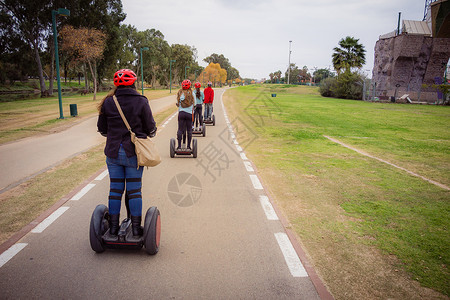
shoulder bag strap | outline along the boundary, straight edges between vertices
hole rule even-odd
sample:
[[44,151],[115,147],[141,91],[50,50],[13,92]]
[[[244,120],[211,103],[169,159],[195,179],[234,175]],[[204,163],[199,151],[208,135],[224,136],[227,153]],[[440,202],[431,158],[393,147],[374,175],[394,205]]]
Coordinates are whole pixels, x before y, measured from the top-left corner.
[[130,132],[130,133],[132,132],[131,128],[124,115],[119,103],[118,102],[118,101],[115,95],[113,95],[113,98],[117,108],[127,128]]

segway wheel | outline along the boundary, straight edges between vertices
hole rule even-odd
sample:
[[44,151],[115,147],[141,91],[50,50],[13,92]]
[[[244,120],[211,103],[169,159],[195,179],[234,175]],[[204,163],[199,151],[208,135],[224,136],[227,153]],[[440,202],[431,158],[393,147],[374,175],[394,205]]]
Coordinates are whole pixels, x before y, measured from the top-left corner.
[[109,213],[108,209],[105,205],[101,204],[96,207],[92,215],[90,223],[90,229],[89,234],[91,249],[98,253],[104,252],[105,248],[102,239],[102,237],[106,232],[109,228],[109,223],[108,221],[109,217]]
[[170,143],[170,157],[173,158],[174,158],[175,154],[175,139],[173,138],[171,138]]
[[213,114],[212,119],[213,126],[215,126],[215,114],[214,116]]
[[145,217],[144,228],[144,245],[147,253],[151,255],[155,255],[159,251],[161,231],[161,224],[160,213],[157,207],[152,206],[148,209]]
[[202,129],[202,134],[204,138],[206,134],[206,126],[203,122]]
[[197,158],[197,139],[193,139],[192,141],[193,145],[192,151],[194,159],[195,158]]

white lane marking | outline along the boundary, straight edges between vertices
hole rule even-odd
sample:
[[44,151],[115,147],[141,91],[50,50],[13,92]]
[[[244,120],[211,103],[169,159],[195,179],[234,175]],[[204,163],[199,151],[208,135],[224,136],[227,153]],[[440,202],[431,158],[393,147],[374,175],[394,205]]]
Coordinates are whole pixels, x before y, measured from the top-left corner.
[[250,161],[243,161],[244,164],[247,171],[250,172],[254,172],[254,170]]
[[241,151],[240,156],[242,160],[247,160],[248,160],[248,159],[243,151],[242,153]]
[[80,191],[69,200],[78,200],[82,198],[87,192],[95,186],[96,185],[91,183],[89,184],[88,184]]
[[275,237],[277,241],[282,252],[291,274],[294,277],[309,277],[297,254],[288,237],[286,233],[275,233]]
[[108,170],[107,169],[104,171],[95,178],[94,180],[99,181],[104,179],[108,174]]
[[255,189],[260,190],[264,189],[263,188],[261,182],[259,180],[257,175],[253,174],[252,174],[250,175],[249,175],[253,185]]
[[68,207],[60,207],[49,216],[40,223],[32,230],[30,231],[33,233],[41,233],[59,217],[67,210],[70,208]]
[[5,264],[18,253],[25,247],[29,244],[26,243],[16,243],[9,248],[0,255],[0,268]]
[[235,139],[234,138],[233,142],[236,146],[237,145],[239,144],[237,140]]
[[259,198],[260,202],[268,220],[279,220],[279,219],[271,203],[270,202],[268,197],[264,195],[260,195]]
[[238,152],[242,152],[243,151],[242,147],[238,146],[240,145],[235,145]]

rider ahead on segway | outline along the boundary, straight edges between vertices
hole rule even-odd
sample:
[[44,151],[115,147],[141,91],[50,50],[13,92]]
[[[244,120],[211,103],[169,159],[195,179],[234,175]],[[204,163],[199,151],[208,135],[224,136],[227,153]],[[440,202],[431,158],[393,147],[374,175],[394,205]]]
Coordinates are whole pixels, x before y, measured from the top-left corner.
[[214,91],[212,88],[212,83],[210,82],[208,82],[208,84],[207,88],[204,89],[204,101],[205,105],[204,120],[208,120],[211,119],[212,112],[213,106],[214,95]]
[[204,92],[200,90],[201,86],[200,82],[196,82],[194,86],[195,88],[193,95],[194,95],[195,101],[194,120],[193,125],[198,131],[199,126],[202,127],[203,123],[202,108],[202,104],[204,100],[205,96],[204,97]]
[[191,149],[192,129],[192,116],[193,112],[194,98],[193,93],[191,87],[191,83],[188,79],[182,81],[182,89],[179,90],[177,94],[177,100],[176,104],[178,107],[179,112],[178,117],[178,124],[177,139],[178,143],[177,150],[181,150],[181,142],[183,134],[187,133],[187,149]]

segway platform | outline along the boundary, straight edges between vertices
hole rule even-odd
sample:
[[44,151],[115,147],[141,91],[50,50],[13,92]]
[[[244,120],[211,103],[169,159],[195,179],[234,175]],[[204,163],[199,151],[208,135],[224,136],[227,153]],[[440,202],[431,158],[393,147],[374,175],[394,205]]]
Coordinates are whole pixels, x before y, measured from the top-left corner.
[[206,125],[203,123],[201,127],[195,128],[197,127],[193,127],[192,132],[192,134],[198,134],[203,136],[204,138],[206,134]]
[[195,158],[197,157],[197,139],[192,139],[192,149],[187,148],[183,146],[181,149],[176,148],[176,142],[175,138],[171,138],[170,143],[170,157],[174,159],[175,155],[184,156],[188,156],[192,155],[194,159]]
[[215,117],[213,114],[212,117],[208,118],[203,120],[203,123],[206,124],[215,126]]
[[159,250],[161,230],[161,222],[159,210],[155,206],[148,208],[145,218],[143,232],[143,236],[133,236],[132,230],[131,219],[129,218],[124,219],[120,225],[119,231],[117,236],[110,235],[109,220],[109,213],[108,208],[102,204],[96,207],[92,215],[90,225],[90,243],[93,250],[98,253],[104,252],[107,248],[112,249],[140,249],[144,246],[148,254],[152,255],[156,254]]

